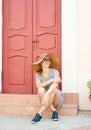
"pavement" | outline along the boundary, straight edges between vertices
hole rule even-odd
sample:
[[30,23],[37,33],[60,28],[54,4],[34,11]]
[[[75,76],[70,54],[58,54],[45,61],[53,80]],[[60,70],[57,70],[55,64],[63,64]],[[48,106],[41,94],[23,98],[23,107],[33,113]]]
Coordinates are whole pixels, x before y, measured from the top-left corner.
[[51,117],[44,117],[42,121],[36,124],[31,124],[31,121],[33,117],[32,115],[22,115],[8,114],[10,115],[6,114],[0,114],[0,130],[91,130],[91,111],[79,111],[78,115],[76,116],[59,116],[59,121],[53,121],[52,122]]

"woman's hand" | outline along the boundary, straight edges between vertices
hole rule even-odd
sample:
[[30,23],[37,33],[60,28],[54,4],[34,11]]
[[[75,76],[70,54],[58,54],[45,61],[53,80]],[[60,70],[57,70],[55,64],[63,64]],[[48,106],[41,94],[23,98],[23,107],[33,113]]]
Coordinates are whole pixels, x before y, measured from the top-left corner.
[[55,76],[53,79],[53,83],[57,83],[61,82],[61,81],[60,77]]

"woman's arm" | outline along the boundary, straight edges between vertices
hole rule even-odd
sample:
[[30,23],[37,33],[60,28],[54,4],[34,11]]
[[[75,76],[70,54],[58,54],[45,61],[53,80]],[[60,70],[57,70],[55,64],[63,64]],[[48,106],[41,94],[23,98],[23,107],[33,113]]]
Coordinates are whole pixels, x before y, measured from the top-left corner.
[[47,95],[53,92],[55,89],[56,88],[58,87],[59,82],[61,82],[61,80],[59,76],[54,76],[55,80],[55,83],[54,81],[52,85],[51,83],[51,85],[47,92],[46,91],[46,95]]
[[54,76],[54,78],[55,78],[57,82],[55,83],[60,83],[61,82],[61,78],[58,76]]
[[44,87],[45,87],[53,83],[57,83],[57,85],[60,81],[60,78],[55,76],[55,77],[42,83],[41,82],[40,80],[36,80],[36,84],[37,88]]
[[41,82],[40,80],[36,80],[36,84],[37,88],[44,87],[45,87],[49,85],[53,82],[53,79],[51,79],[42,83]]

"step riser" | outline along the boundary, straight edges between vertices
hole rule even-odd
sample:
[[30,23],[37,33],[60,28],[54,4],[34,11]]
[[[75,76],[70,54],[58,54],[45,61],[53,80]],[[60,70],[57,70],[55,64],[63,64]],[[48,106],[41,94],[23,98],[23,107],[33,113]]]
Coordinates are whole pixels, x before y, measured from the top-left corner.
[[39,99],[37,95],[32,96],[31,94],[30,96],[24,95],[4,95],[0,96],[0,104],[3,103],[3,104],[7,103],[14,104],[25,104],[38,105],[40,104]]
[[[0,105],[0,114],[28,114],[32,115],[36,113],[37,113],[40,108],[40,105],[39,107],[37,106],[21,106],[15,105],[17,106],[11,106],[7,105],[7,106],[2,105],[1,107]],[[58,110],[59,114],[62,115],[70,115],[68,116],[73,115],[77,115],[78,111],[78,108],[76,107],[72,107],[72,105],[69,109],[69,107],[63,107]],[[51,110],[47,110],[42,114],[47,115],[51,115],[52,111],[51,113]]]
[[[14,95],[1,94],[0,97],[0,114],[35,114],[40,108],[40,104],[39,99],[37,95],[16,95],[12,94]],[[64,106],[63,104],[62,108],[60,108],[58,112],[59,112],[60,115],[77,115],[78,110],[77,95],[75,94],[76,95],[72,94],[65,94],[64,97]],[[44,113],[44,115],[51,115],[51,111],[47,110]]]
[[[3,103],[11,103],[24,104],[39,105],[40,104],[39,99],[37,95],[21,95],[23,94],[19,95],[16,95],[12,94],[14,95],[8,94],[10,95],[6,94],[1,94],[0,97],[0,104]],[[78,94],[76,93],[68,93],[64,94],[64,104],[78,104]]]

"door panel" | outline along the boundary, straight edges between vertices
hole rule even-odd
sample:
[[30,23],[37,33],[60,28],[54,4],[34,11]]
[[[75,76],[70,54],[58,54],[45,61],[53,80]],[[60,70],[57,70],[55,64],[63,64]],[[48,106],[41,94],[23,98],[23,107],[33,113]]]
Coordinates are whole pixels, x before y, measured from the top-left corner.
[[55,21],[56,23],[55,19],[54,15],[55,17],[55,0],[43,0],[45,1],[41,0],[38,0],[37,3],[37,8],[38,14],[39,16],[37,20],[38,20],[38,26],[39,24],[40,28],[49,27],[55,26]]
[[[33,52],[33,62],[35,62],[37,60],[41,53],[48,52],[46,53],[51,52],[53,52],[57,54],[59,58],[60,59],[61,52],[59,48],[61,48],[61,42],[60,38],[61,34],[60,35],[61,23],[60,5],[61,6],[60,0],[34,0],[33,3],[34,3],[33,6],[34,10],[33,11],[35,15],[33,18],[34,18],[34,23],[32,24],[34,24],[33,28],[35,32],[34,34],[34,38],[36,42],[33,44],[35,44],[35,48]],[[36,92],[35,84],[33,88],[33,93],[37,93]],[[59,66],[61,66],[61,64],[59,60]],[[59,69],[60,73],[61,73],[60,67]]]
[[14,29],[19,29],[24,28],[25,24],[25,20],[27,20],[25,18],[27,14],[26,13],[27,9],[26,11],[26,6],[27,6],[25,1],[27,0],[22,0],[21,4],[20,2],[19,4],[19,0],[10,0],[8,1],[9,9],[8,7],[9,11],[9,28]]
[[[30,33],[30,30],[32,30],[31,26],[32,22],[30,21],[32,15],[32,9],[31,4],[32,6],[31,0],[3,0],[3,17],[4,21],[3,40],[3,93],[32,93],[32,82],[29,81],[32,81],[32,77],[30,75],[32,71],[30,68],[30,64],[32,63],[32,59],[30,59],[32,52],[31,44],[32,38],[31,40],[32,36]],[[31,22],[31,24],[29,23]]]
[[61,0],[3,0],[3,78],[2,76],[3,83],[2,81],[3,87],[3,93],[17,93],[15,94],[22,93],[31,93],[35,94],[37,90],[36,89],[34,76],[35,72],[31,69],[31,64],[36,61],[41,53],[48,52],[53,52],[57,54],[60,60],[59,61],[59,67],[58,67],[61,76],[61,25]]

